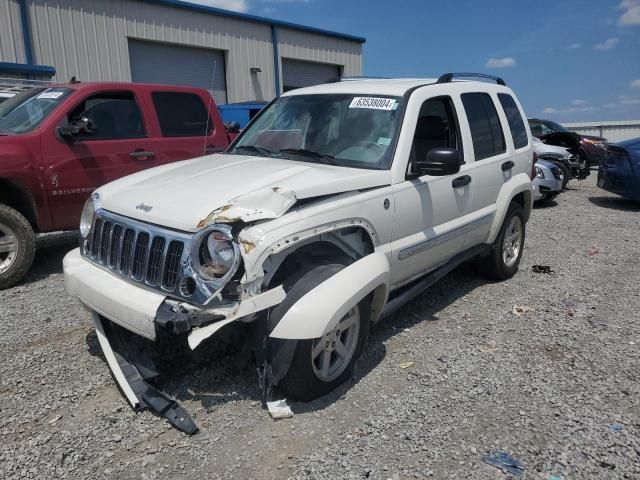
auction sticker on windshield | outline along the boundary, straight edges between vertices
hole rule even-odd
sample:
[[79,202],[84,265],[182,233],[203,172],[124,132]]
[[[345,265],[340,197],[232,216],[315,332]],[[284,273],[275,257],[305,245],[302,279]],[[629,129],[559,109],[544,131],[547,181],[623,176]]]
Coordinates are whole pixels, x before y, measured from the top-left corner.
[[36,97],[39,99],[56,99],[63,95],[66,92],[62,91],[57,91],[52,90],[41,93]]
[[365,109],[386,110],[395,110],[398,104],[395,99],[374,97],[354,97],[349,107],[350,108],[361,108]]

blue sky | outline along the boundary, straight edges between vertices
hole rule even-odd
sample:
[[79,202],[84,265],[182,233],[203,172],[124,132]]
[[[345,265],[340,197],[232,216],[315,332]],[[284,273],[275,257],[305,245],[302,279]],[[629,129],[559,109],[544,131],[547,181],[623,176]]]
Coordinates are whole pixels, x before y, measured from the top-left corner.
[[364,49],[364,74],[374,76],[435,76],[448,71],[476,71],[502,76],[516,92],[529,116],[539,116],[559,121],[640,120],[640,0],[540,0],[528,4],[522,1],[502,0],[481,1],[465,0],[442,2],[419,0],[382,1],[314,0],[191,0],[201,3],[366,37]]

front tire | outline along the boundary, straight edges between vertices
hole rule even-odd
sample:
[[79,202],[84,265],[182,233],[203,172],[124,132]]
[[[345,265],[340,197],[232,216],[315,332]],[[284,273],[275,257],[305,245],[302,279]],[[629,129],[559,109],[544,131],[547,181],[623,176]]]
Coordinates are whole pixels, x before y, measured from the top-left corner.
[[559,161],[553,161],[553,162],[556,166],[562,170],[563,176],[562,189],[565,189],[571,177],[571,173],[568,167],[563,163]]
[[[370,301],[365,299],[351,309],[332,331],[320,338],[305,340],[298,340],[290,367],[278,384],[287,397],[293,400],[309,401],[329,393],[349,378],[353,373],[356,360],[361,354],[368,336],[370,324]],[[344,268],[342,264],[333,263],[312,266],[298,278],[288,291],[285,300],[273,309],[270,316],[271,323],[273,327],[296,302],[312,289]],[[293,342],[296,340],[285,340],[285,342]]]
[[0,290],[6,289],[13,286],[20,281],[32,265],[35,255],[35,238],[33,230],[29,222],[24,216],[14,209],[5,205],[0,204]]
[[514,276],[517,271],[522,255],[525,239],[525,228],[524,213],[522,207],[516,203],[511,203],[509,207],[498,236],[491,249],[489,255],[480,259],[478,263],[479,269],[484,275],[496,280],[505,280]]

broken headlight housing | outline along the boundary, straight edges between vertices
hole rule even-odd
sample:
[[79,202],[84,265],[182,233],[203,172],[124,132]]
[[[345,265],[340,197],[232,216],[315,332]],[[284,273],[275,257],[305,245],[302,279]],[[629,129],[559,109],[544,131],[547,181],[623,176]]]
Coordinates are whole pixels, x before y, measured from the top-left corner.
[[234,240],[231,228],[226,225],[213,225],[197,233],[193,239],[190,251],[190,269],[193,271],[198,289],[206,296],[211,297],[226,284],[238,269],[241,259],[241,255],[238,245]]

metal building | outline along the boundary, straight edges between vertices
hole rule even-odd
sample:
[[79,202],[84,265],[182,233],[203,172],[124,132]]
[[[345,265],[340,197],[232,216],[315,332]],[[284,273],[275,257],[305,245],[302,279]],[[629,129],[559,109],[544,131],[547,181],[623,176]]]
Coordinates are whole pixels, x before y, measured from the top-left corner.
[[362,47],[364,38],[281,21],[223,10],[177,0],[0,0],[0,77],[52,78],[58,81],[68,81],[72,76],[82,81],[127,81],[176,84],[203,87],[211,91],[218,103],[270,100],[283,91],[333,80],[343,76],[357,76],[362,74]]
[[640,120],[630,120],[626,121],[613,121],[591,122],[565,123],[564,126],[570,130],[583,135],[592,135],[606,138],[610,142],[618,142],[638,137],[640,137]]

